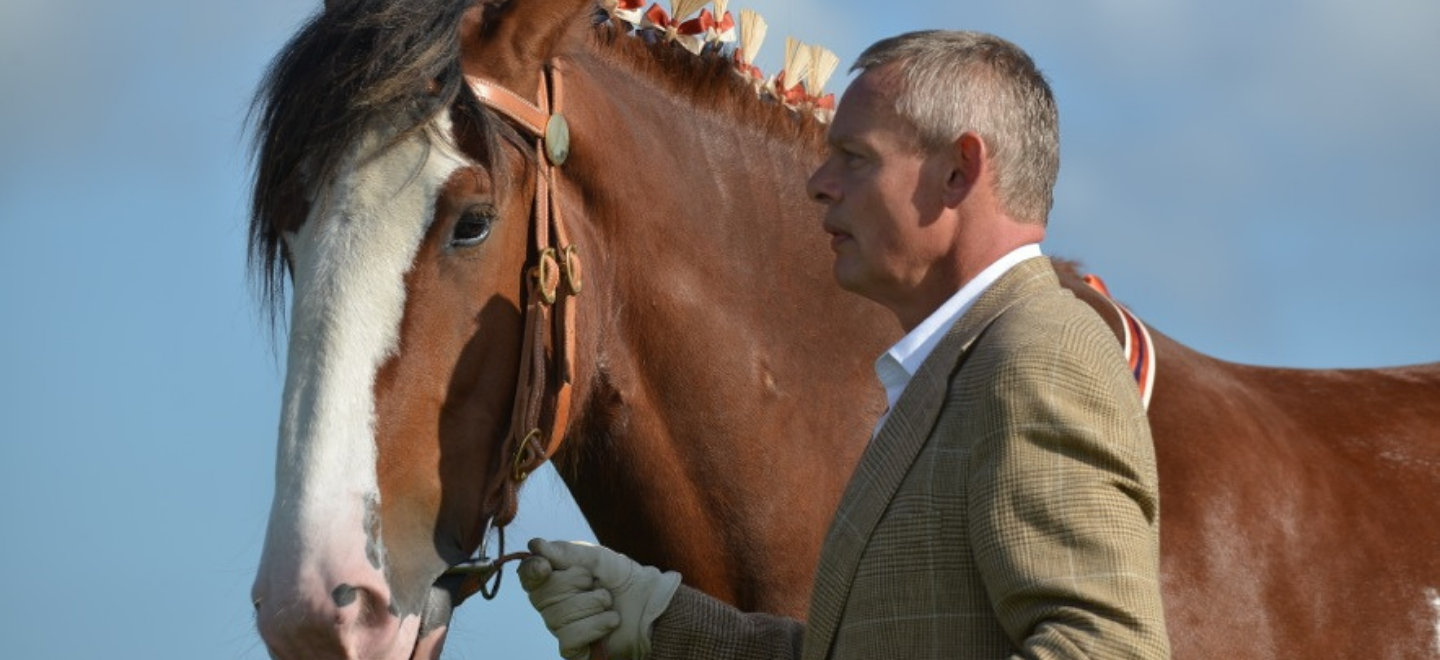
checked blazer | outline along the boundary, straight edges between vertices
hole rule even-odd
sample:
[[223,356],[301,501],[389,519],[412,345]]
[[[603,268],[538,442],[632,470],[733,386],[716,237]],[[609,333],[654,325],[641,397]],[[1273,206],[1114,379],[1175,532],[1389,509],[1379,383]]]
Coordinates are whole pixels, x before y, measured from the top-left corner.
[[819,561],[806,623],[763,614],[744,613],[684,586],[652,629],[652,658],[826,659],[1168,658],[1169,652],[1158,582],[1159,502],[1153,447],[1145,414],[1114,337],[1096,314],[1060,287],[1048,258],[1022,261],[994,283],[949,330],[913,378],[859,462],[834,515]]

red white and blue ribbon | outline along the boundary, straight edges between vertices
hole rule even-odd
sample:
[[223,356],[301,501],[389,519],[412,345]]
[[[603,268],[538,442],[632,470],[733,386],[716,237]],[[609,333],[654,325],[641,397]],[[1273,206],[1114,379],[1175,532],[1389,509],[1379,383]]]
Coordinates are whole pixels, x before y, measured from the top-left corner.
[[1123,351],[1136,382],[1144,407],[1148,410],[1153,390],[1156,361],[1153,341],[1146,325],[1126,308],[1115,301],[1102,279],[1092,274],[1086,274],[1083,279],[1087,284],[1103,295],[1115,310],[1120,318],[1123,331]]

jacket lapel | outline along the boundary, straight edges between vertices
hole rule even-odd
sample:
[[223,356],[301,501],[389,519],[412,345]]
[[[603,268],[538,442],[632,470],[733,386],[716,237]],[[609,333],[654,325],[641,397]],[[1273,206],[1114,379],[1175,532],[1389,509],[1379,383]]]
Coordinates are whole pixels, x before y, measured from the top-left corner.
[[1059,286],[1049,259],[1033,258],[1016,265],[992,285],[947,332],[904,390],[891,414],[863,454],[843,494],[827,534],[816,573],[808,617],[803,659],[820,660],[829,656],[858,563],[873,532],[918,454],[926,443],[940,413],[951,378],[969,348],[989,324],[1007,308],[1034,291]]

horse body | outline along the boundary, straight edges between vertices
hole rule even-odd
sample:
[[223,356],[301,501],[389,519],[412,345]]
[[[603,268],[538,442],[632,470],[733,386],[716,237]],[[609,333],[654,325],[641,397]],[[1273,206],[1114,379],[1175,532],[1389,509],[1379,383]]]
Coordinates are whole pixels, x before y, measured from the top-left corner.
[[[1160,477],[1162,512],[1162,590],[1175,658],[1363,657],[1428,658],[1437,652],[1436,615],[1426,590],[1440,577],[1440,526],[1433,520],[1434,498],[1440,478],[1440,363],[1376,370],[1302,370],[1239,365],[1203,355],[1152,329],[1159,365],[1149,411]],[[1098,295],[1071,285],[1076,294],[1106,315]]]
[[[893,322],[867,301],[843,293],[832,283],[817,208],[800,193],[819,144],[820,132],[762,108],[773,124],[738,123],[730,112],[696,110],[693,101],[659,88],[670,80],[591,55],[562,56],[567,98],[577,101],[568,115],[574,134],[574,154],[564,167],[571,196],[560,204],[585,210],[575,242],[586,247],[587,284],[580,303],[577,417],[559,466],[591,526],[636,559],[674,567],[721,598],[768,610],[797,611],[809,592],[773,589],[776,583],[808,584],[825,527],[796,521],[827,520],[883,401],[870,385],[872,357],[896,334]],[[794,561],[760,562],[779,538]],[[718,63],[695,72],[730,83],[727,67]],[[688,130],[670,131],[676,117],[684,117]],[[624,139],[625,149],[606,146],[611,139]],[[633,153],[648,154],[637,167]],[[623,116],[630,132],[614,123]]]
[[[889,313],[834,286],[817,206],[804,197],[804,179],[822,156],[822,129],[811,120],[759,102],[725,64],[663,44],[648,46],[588,20],[586,2],[481,4],[408,33],[404,21],[355,18],[366,3],[326,10],[278,59],[263,107],[253,246],[261,261],[284,263],[296,284],[275,505],[255,591],[261,632],[275,657],[437,657],[452,606],[442,575],[474,551],[505,505],[510,458],[502,452],[521,363],[527,248],[538,166],[525,137],[458,88],[459,73],[484,77],[530,98],[547,64],[559,72],[573,153],[558,171],[555,203],[584,259],[585,286],[575,303],[574,411],[556,466],[600,540],[642,562],[681,571],[688,583],[744,609],[804,617],[823,533],[883,404],[870,364],[900,333]],[[1163,588],[1175,657],[1430,657],[1435,651],[1440,523],[1432,516],[1440,471],[1440,364],[1383,370],[1309,371],[1242,366],[1210,358],[1154,332],[1158,364],[1150,416],[1161,475]],[[1061,282],[1120,330],[1112,305],[1064,267]],[[326,79],[321,61],[364,61],[365,56],[392,68]],[[460,53],[428,54],[413,66],[394,64],[450,34]],[[402,86],[416,83],[387,104],[362,101],[362,88]],[[354,26],[384,25],[380,45],[344,33],[370,35]],[[287,113],[287,102],[318,109],[314,119]],[[446,12],[412,2],[414,17]]]

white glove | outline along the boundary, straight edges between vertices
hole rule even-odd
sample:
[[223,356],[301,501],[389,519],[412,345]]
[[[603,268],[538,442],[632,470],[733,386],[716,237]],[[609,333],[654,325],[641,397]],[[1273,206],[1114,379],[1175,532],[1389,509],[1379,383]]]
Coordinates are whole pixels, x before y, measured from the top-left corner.
[[522,586],[549,629],[559,642],[561,656],[571,660],[584,656],[592,643],[604,639],[610,656],[642,660],[649,654],[651,626],[672,600],[682,578],[679,574],[641,565],[623,555],[602,547],[583,543],[552,542],[535,539],[528,544],[534,556],[522,562],[518,570]]

